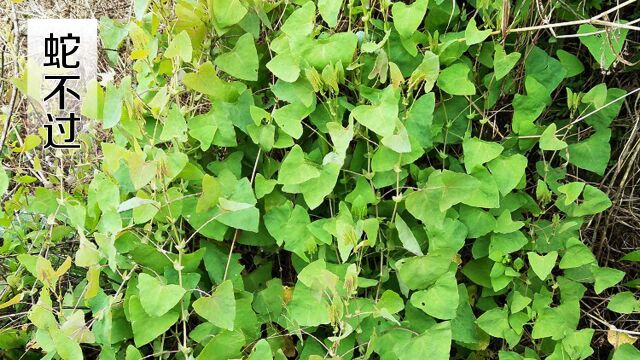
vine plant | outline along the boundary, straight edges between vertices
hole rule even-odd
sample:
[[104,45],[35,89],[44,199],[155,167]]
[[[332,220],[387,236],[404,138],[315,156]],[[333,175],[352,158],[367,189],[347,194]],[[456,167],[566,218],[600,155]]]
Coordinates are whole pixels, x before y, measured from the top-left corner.
[[[593,354],[594,331],[582,301],[585,293],[610,295],[610,311],[637,315],[640,307],[632,292],[620,290],[625,272],[599,264],[580,233],[588,219],[612,206],[606,192],[597,185],[610,163],[612,124],[631,92],[604,83],[600,71],[615,72],[625,66],[626,36],[638,28],[618,18],[632,2],[599,2],[473,1],[417,0],[410,3],[388,1],[136,0],[130,20],[100,19],[100,36],[108,66],[121,70],[113,78],[88,84],[98,90],[83,115],[98,125],[75,153],[44,153],[37,133],[20,142],[10,133],[6,144],[13,158],[30,155],[46,183],[15,166],[1,172],[0,189],[4,195],[2,224],[2,309],[11,309],[10,322],[0,333],[0,351],[6,358],[115,359],[169,358],[194,359],[324,359],[448,359],[585,359]],[[640,359],[631,330],[610,328],[618,339],[614,359]],[[67,155],[79,159],[89,152],[100,156],[63,168]],[[13,82],[27,96],[22,77]],[[638,261],[637,251],[626,259]]]

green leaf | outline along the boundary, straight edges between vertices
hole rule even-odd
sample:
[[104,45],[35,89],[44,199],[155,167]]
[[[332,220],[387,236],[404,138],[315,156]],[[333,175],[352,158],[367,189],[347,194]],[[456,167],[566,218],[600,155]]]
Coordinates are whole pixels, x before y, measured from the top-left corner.
[[[98,33],[102,42],[102,46],[106,49],[118,50],[129,33],[128,22],[125,21],[121,22],[102,15],[99,20],[99,29]],[[118,55],[116,51],[108,51],[106,54],[111,64],[115,64],[117,61]]]
[[103,127],[106,129],[112,128],[118,124],[121,118],[123,101],[124,97],[124,90],[121,88],[117,88],[112,82],[108,82],[106,87],[106,91],[104,101],[104,109],[106,110],[103,114]]
[[496,222],[495,218],[489,213],[479,208],[468,206],[461,206],[459,212],[461,222],[467,227],[468,231],[467,238],[477,238],[485,235],[492,231],[495,228]]
[[294,11],[287,19],[282,26],[281,30],[292,38],[300,37],[304,37],[311,34],[315,24],[316,10],[314,2],[307,2],[299,8]]
[[230,331],[234,329],[234,324],[236,316],[236,301],[234,295],[233,285],[231,280],[225,280],[215,289],[211,296],[204,296],[194,301],[193,306],[195,312],[216,326]]
[[[412,72],[409,82],[409,86],[412,88],[416,86],[419,82],[424,81],[423,90],[426,94],[431,91],[439,75],[440,69],[439,57],[430,51],[426,51],[422,61],[418,67]],[[428,96],[426,95],[422,97]]]
[[496,233],[507,234],[518,230],[524,226],[524,222],[520,221],[513,221],[511,216],[511,212],[508,210],[504,210],[499,216],[496,221],[494,231]]
[[0,165],[0,196],[4,196],[8,189],[10,180],[4,167],[4,166]]
[[65,334],[60,330],[56,328],[49,329],[50,336],[56,351],[60,358],[64,360],[80,360],[84,358],[82,350],[79,344],[75,341]]
[[592,215],[603,211],[609,208],[613,204],[609,198],[606,193],[597,188],[590,185],[585,185],[582,196],[583,196],[584,201],[580,204],[574,207],[572,215],[577,216]]
[[520,230],[506,234],[501,234],[495,233],[491,236],[489,248],[489,257],[495,261],[499,261],[504,256],[522,249],[529,241],[525,235]]
[[465,41],[467,45],[472,45],[477,44],[483,42],[486,38],[490,36],[492,30],[484,30],[480,31],[477,27],[476,22],[474,17],[468,23],[465,32]]
[[196,212],[206,211],[217,206],[221,195],[222,195],[222,189],[219,180],[215,177],[205,174],[202,179],[202,195],[198,199],[196,207]]
[[258,232],[260,217],[260,212],[255,206],[257,201],[255,198],[249,179],[243,178],[236,182],[233,190],[230,195],[220,198],[218,206],[220,213],[217,218],[219,222],[231,227],[252,232]]
[[556,137],[556,124],[552,123],[544,130],[540,137],[539,145],[541,150],[550,150],[554,151],[561,150],[567,147],[567,143],[561,140]]
[[375,306],[379,310],[384,309],[390,314],[396,314],[404,309],[404,302],[401,296],[395,292],[391,290],[385,290]]
[[68,224],[75,228],[79,228],[83,229],[85,228],[86,208],[81,204],[76,204],[68,203],[64,205],[67,214],[68,220]]
[[252,350],[252,351],[247,360],[269,360],[273,359],[272,351],[268,342],[264,339],[260,339],[255,345]]
[[550,95],[562,81],[565,77],[566,71],[559,61],[549,55],[542,49],[536,46],[531,49],[526,59],[525,66],[525,73],[539,84],[546,89],[546,95]]
[[408,251],[416,255],[421,256],[423,255],[422,251],[418,242],[413,234],[410,229],[400,215],[396,215],[395,224],[396,228],[398,232],[398,236],[404,248]]
[[423,148],[428,149],[433,147],[432,132],[433,114],[435,106],[435,96],[433,92],[431,92],[419,97],[413,104],[406,115],[407,119],[405,123],[406,129],[410,136],[416,138],[419,143]]
[[438,279],[448,271],[453,257],[451,250],[447,249],[436,251],[430,251],[427,255],[411,257],[400,261],[396,265],[398,268],[398,277],[401,282],[410,289],[423,289],[434,284]]
[[300,184],[308,180],[321,176],[318,167],[305,159],[305,153],[299,145],[294,145],[286,156],[283,161],[278,172],[278,183],[286,185]]
[[247,9],[243,3],[239,0],[208,0],[207,3],[214,20],[215,20],[220,28],[228,27],[236,24],[242,20],[247,13]]
[[161,133],[159,137],[160,141],[167,141],[175,138],[175,139],[184,143],[187,139],[186,133],[187,131],[187,125],[184,117],[178,106],[173,103],[170,108]]
[[513,52],[507,55],[503,47],[496,44],[493,60],[493,64],[495,76],[497,80],[501,79],[509,73],[515,66],[519,60],[521,56],[521,54],[517,52]]
[[508,320],[508,310],[501,308],[494,308],[483,313],[477,320],[477,325],[484,331],[490,335],[494,337],[501,338],[505,338],[505,333],[511,329]]
[[330,323],[330,306],[326,298],[321,291],[311,289],[300,282],[298,282],[295,287],[293,293],[293,297],[287,307],[290,315],[295,322],[300,326],[316,326]]
[[502,152],[503,148],[500,144],[481,140],[477,138],[465,138],[463,141],[464,163],[467,173],[472,173],[476,168],[481,166],[485,163],[497,158]]
[[140,360],[142,359],[142,355],[138,349],[132,345],[128,345],[126,349],[125,356],[125,360]]
[[413,294],[410,301],[416,307],[422,310],[429,315],[439,319],[452,319],[456,317],[457,310],[459,301],[457,285],[454,272],[448,272],[437,280],[434,285],[425,290],[418,291]]
[[217,56],[214,62],[221,70],[239,79],[250,81],[257,81],[258,77],[258,69],[259,63],[258,56],[253,37],[250,33],[246,33],[238,39],[233,49],[230,51]]
[[184,30],[172,39],[164,54],[165,57],[170,58],[178,58],[187,63],[191,62],[193,50],[192,47],[191,40],[187,32]]
[[606,84],[598,84],[591,89],[582,97],[581,102],[587,104],[592,104],[593,108],[597,109],[603,107],[607,100],[607,89]]
[[339,13],[342,6],[343,2],[342,0],[318,0],[318,9],[320,14],[325,22],[332,28],[336,26]]
[[616,285],[625,277],[625,272],[615,269],[607,267],[600,267],[602,268],[597,268],[593,271],[594,275],[595,282],[594,287],[596,294],[600,294],[606,289]]
[[584,71],[584,66],[578,57],[562,49],[558,49],[556,54],[560,62],[565,69],[566,73],[565,77],[568,78],[576,76],[580,74]]
[[576,201],[582,192],[585,186],[585,182],[571,182],[558,187],[559,192],[565,195],[565,200],[563,204],[568,205]]
[[640,351],[634,345],[630,344],[621,344],[615,351],[613,355],[612,360],[632,360],[637,359],[640,355]]
[[170,310],[178,303],[185,293],[184,289],[178,285],[166,285],[155,277],[142,272],[138,277],[138,282],[137,287],[139,291],[139,298],[141,306],[148,315],[152,317],[159,317],[165,314]]
[[297,190],[301,192],[307,205],[311,209],[315,209],[323,202],[326,197],[332,193],[338,179],[342,165],[336,158],[331,158],[332,154],[328,154],[326,159],[330,160],[323,165],[321,173],[319,177],[311,179],[299,185]]
[[289,201],[281,206],[273,208],[265,214],[264,219],[266,227],[270,235],[275,238],[278,245],[284,245],[285,249],[293,252],[304,259],[308,258],[304,253],[315,251],[316,243],[313,234],[309,231],[310,220],[309,215],[305,209],[297,204],[294,208]]
[[588,170],[602,176],[604,173],[610,157],[610,149],[609,140],[612,132],[608,129],[604,129],[595,133],[587,139],[577,143],[569,145],[568,150],[568,156],[562,153],[560,155],[574,165],[582,169]]
[[500,192],[503,196],[511,192],[520,182],[523,176],[525,176],[525,172],[528,162],[527,158],[519,154],[515,154],[508,157],[501,156],[488,163],[488,167],[491,172]]
[[187,125],[190,136],[196,139],[200,142],[200,148],[204,151],[208,150],[211,145],[226,146],[237,146],[236,134],[228,112],[222,106],[214,105],[212,109],[206,113],[198,115],[188,120]]
[[379,100],[370,105],[360,105],[352,110],[351,115],[362,125],[381,136],[389,136],[393,134],[398,116],[398,104],[397,91],[391,86],[387,86],[381,93]]
[[407,345],[403,343],[399,343],[394,346],[394,352],[397,359],[404,360],[418,359],[424,357],[427,353],[430,359],[437,360],[445,360],[450,358],[452,333],[451,332],[451,323],[447,321],[432,325],[420,335],[411,339]]
[[185,86],[188,88],[207,95],[219,100],[230,102],[235,101],[241,92],[245,89],[244,85],[236,83],[229,83],[224,81],[219,78],[213,65],[209,60],[199,66],[196,72],[192,72],[185,74],[182,80]]
[[630,252],[621,258],[620,260],[625,261],[629,261],[640,262],[640,250],[635,250]]
[[467,198],[462,201],[462,203],[471,206],[486,208],[496,208],[500,207],[500,195],[497,183],[494,178],[489,172],[489,171],[481,167],[476,170],[472,175],[473,178],[479,181],[479,185],[474,190],[469,193]]
[[578,301],[570,301],[560,304],[559,306],[552,308],[546,308],[542,310],[534,324],[531,337],[534,339],[538,339],[550,337],[554,340],[559,340],[572,333],[576,330],[580,317],[580,307]]
[[301,137],[303,132],[302,120],[314,111],[315,106],[308,107],[300,103],[293,103],[277,109],[273,113],[273,117],[276,123],[285,133],[294,138],[297,139]]
[[616,294],[610,298],[607,307],[610,310],[623,314],[630,314],[636,311],[640,311],[640,300],[636,299],[633,293],[629,291],[625,291],[620,293]]
[[512,314],[517,313],[524,309],[531,303],[532,299],[528,297],[524,296],[519,292],[518,291],[514,291],[512,292],[513,296],[512,299],[510,303],[510,309]]
[[134,340],[136,347],[140,347],[152,341],[167,331],[178,319],[179,315],[179,311],[175,310],[171,310],[160,317],[151,317],[145,312],[141,304],[138,296],[134,295],[129,298],[129,307],[128,309]]
[[570,359],[586,359],[590,357],[594,352],[590,345],[592,340],[593,335],[595,331],[594,329],[581,329],[570,334],[562,340],[562,345],[564,350],[568,355]]
[[581,243],[579,243],[568,247],[559,264],[560,269],[567,269],[579,267],[588,264],[593,263],[596,261],[594,256],[591,251],[588,247]]
[[391,11],[393,18],[393,23],[401,38],[411,38],[421,24],[426,12],[428,4],[428,0],[418,0],[409,5],[401,2],[394,2]]
[[209,148],[218,129],[217,123],[211,118],[203,115],[199,115],[189,120],[188,125],[189,131],[189,135],[194,138],[198,140],[201,144],[201,148],[204,152]]
[[242,356],[241,352],[243,347],[246,343],[245,337],[241,331],[222,331],[210,339],[195,360],[224,360],[241,358]]
[[343,32],[334,34],[328,37],[313,40],[312,45],[306,48],[302,53],[303,59],[316,69],[320,71],[331,65],[342,64],[342,66],[346,66],[351,63],[358,43],[358,37],[353,32]]
[[282,53],[284,54],[279,54],[272,58],[266,65],[266,66],[275,76],[284,81],[289,82],[294,82],[299,78],[300,72],[299,60],[290,53]]
[[589,24],[582,24],[578,29],[578,34],[593,34],[591,35],[583,35],[579,37],[581,43],[585,45],[593,57],[600,65],[604,70],[609,69],[620,53],[624,45],[628,30],[620,28],[602,33],[598,33],[598,28]]
[[529,262],[533,271],[541,280],[545,280],[552,270],[556,263],[558,255],[557,251],[552,251],[547,254],[542,256],[537,254],[533,252],[528,252],[527,254]]
[[475,86],[469,78],[471,70],[465,63],[455,63],[442,70],[437,80],[437,84],[440,89],[445,92],[452,95],[468,96],[477,94]]
[[275,187],[277,183],[277,179],[265,179],[263,175],[259,173],[256,175],[255,182],[255,188],[256,198],[259,199],[263,198],[266,195],[271,193]]
[[442,171],[436,171],[431,174],[423,191],[427,192],[434,195],[438,199],[440,211],[445,211],[455,205],[468,199],[480,185],[480,181],[472,176],[447,170]]

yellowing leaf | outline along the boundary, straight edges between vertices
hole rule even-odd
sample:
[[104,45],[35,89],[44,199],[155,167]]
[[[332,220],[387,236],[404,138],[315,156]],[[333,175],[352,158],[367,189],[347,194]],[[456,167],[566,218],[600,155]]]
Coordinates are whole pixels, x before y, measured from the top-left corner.
[[607,341],[616,349],[620,346],[624,344],[632,344],[636,343],[637,337],[628,334],[624,332],[618,331],[615,327],[611,327],[611,329],[607,331]]
[[19,303],[22,298],[23,293],[19,293],[9,300],[5,302],[0,304],[0,309],[2,309],[10,307]]

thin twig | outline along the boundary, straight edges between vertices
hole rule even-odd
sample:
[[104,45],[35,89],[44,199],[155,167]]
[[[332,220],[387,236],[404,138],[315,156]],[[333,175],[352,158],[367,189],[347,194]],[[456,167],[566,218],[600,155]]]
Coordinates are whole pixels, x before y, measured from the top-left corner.
[[[616,28],[626,28],[634,30],[640,30],[640,28],[626,24],[617,23],[600,20],[601,18],[626,6],[636,2],[638,0],[628,0],[612,8],[590,18],[556,23],[552,23],[540,25],[523,27],[521,28],[507,29],[505,33],[514,33],[550,29],[562,27],[589,24],[594,24],[603,25]],[[492,35],[504,34],[504,30],[497,30],[490,33]]]

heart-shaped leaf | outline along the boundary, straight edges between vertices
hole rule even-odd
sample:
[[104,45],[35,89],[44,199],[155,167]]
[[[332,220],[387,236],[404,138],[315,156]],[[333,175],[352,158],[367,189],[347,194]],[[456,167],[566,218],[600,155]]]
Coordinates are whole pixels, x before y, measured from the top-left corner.
[[412,36],[421,24],[427,9],[428,4],[428,0],[418,0],[410,5],[408,5],[402,2],[395,2],[393,5],[391,10],[394,22],[394,26],[402,38],[408,38]]
[[475,138],[467,138],[463,140],[464,163],[467,173],[472,173],[476,168],[480,167],[485,163],[497,158],[503,152],[503,146],[497,143],[485,141]]
[[238,39],[232,51],[219,55],[214,62],[221,70],[237,78],[250,81],[256,81],[258,78],[258,68],[259,62],[256,48],[254,42],[253,37],[250,33],[246,33]]
[[582,192],[585,186],[585,182],[572,182],[558,187],[558,191],[566,196],[564,204],[568,205],[572,203],[577,200],[579,196]]
[[228,27],[237,23],[240,22],[247,13],[247,9],[240,0],[208,0],[207,2],[209,7],[210,13],[220,28]]
[[490,36],[492,30],[478,30],[476,22],[473,17],[468,23],[465,32],[465,41],[467,45],[472,45],[477,44],[483,42],[486,38]]
[[217,287],[211,296],[204,296],[198,299],[193,303],[193,307],[196,312],[197,313],[208,321],[221,328],[233,331],[236,314],[236,302],[234,296],[233,285],[230,280],[226,280]]
[[567,147],[567,143],[561,140],[556,137],[556,124],[552,123],[545,129],[541,135],[539,145],[541,150],[552,150],[554,151],[563,149]]
[[502,46],[496,46],[494,56],[493,63],[495,76],[497,80],[501,79],[509,73],[514,67],[517,63],[521,56],[521,54],[517,52],[513,52],[507,55],[505,51]]
[[445,92],[452,95],[461,95],[459,96],[468,95],[475,95],[476,91],[474,83],[468,78],[471,70],[465,63],[456,63],[444,69],[440,74],[437,80],[437,84],[440,89]]
[[534,273],[542,280],[546,279],[551,272],[556,263],[558,255],[557,251],[552,251],[543,256],[537,254],[533,252],[528,252],[527,254],[529,262]]
[[582,24],[578,30],[578,34],[584,34],[579,37],[581,43],[585,45],[595,60],[600,64],[603,69],[608,69],[613,63],[616,60],[624,45],[628,30],[620,28],[602,33],[595,26],[588,24]]
[[148,315],[152,317],[158,317],[164,315],[176,305],[182,298],[185,292],[183,288],[178,285],[167,285],[155,277],[142,272],[138,277],[138,282],[137,287],[139,291],[139,298],[141,306]]
[[353,109],[351,114],[359,123],[381,136],[388,136],[393,135],[398,114],[398,100],[396,97],[396,92],[392,86],[387,86],[382,92],[378,101],[371,105],[360,105]]
[[172,39],[164,54],[165,57],[170,58],[178,58],[185,62],[190,62],[192,58],[192,54],[193,50],[190,38],[187,32],[184,30]]
[[302,183],[310,179],[320,176],[320,172],[317,167],[313,165],[305,159],[305,153],[299,145],[295,145],[287,155],[281,165],[278,175],[278,184],[293,185]]
[[178,320],[179,315],[179,311],[175,310],[172,310],[159,317],[151,317],[145,312],[141,304],[138,296],[134,295],[129,298],[129,314],[135,345],[138,347],[145,345],[164,333]]

